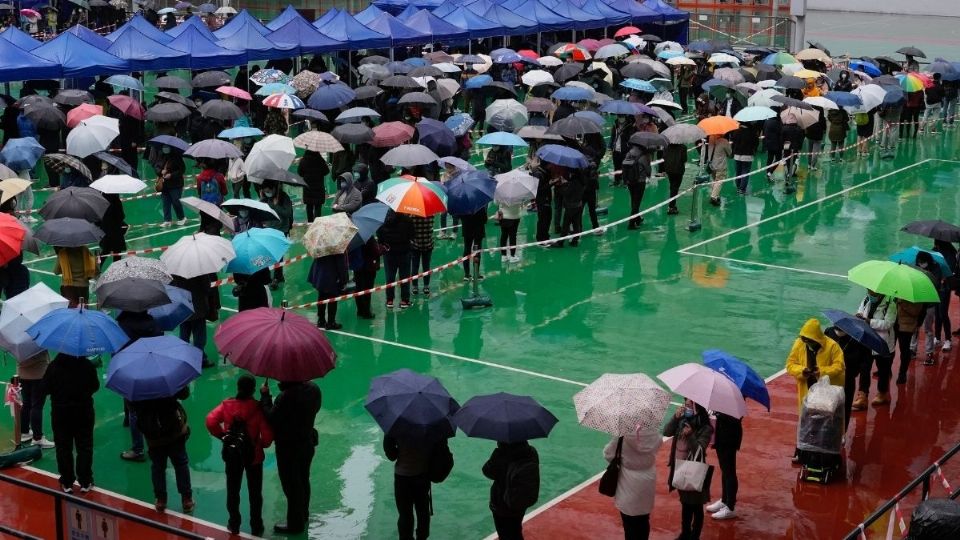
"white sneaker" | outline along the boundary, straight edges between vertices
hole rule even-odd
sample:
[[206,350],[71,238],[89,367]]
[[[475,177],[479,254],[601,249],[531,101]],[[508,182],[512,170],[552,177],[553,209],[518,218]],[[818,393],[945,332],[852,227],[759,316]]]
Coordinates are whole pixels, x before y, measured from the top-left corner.
[[172,223],[169,221],[165,221],[158,226],[162,228],[167,228],[171,227]]
[[706,511],[710,513],[714,513],[726,508],[725,504],[720,500],[719,500],[707,505],[705,508]]
[[736,517],[736,511],[732,510],[725,506],[723,506],[720,510],[712,514],[712,518],[718,520],[732,519]]
[[949,340],[944,340],[943,345],[941,350],[945,352],[951,350],[952,346],[951,341]]
[[500,260],[503,263],[509,262],[510,259],[511,258],[506,255],[502,255]]
[[186,225],[187,221],[186,217],[177,221],[177,225],[180,226]]
[[606,229],[604,228],[598,228],[594,233],[594,235],[599,236],[605,235],[604,234]]
[[48,440],[45,436],[39,440],[34,440],[33,443],[35,446],[39,446],[42,449],[51,449],[55,447],[55,442]]
[[521,262],[521,258],[518,256],[514,256],[509,258],[509,262],[513,263],[517,263]]
[[26,443],[32,441],[33,437],[32,432],[32,430],[21,434],[20,442],[22,443]]

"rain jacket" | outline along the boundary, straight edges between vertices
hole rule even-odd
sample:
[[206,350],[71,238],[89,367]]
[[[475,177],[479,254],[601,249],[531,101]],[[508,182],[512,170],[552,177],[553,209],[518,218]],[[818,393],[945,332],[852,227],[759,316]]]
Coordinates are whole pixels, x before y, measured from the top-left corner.
[[501,174],[512,170],[512,147],[504,146],[495,145],[489,152],[486,157],[484,164],[486,168],[491,175]]
[[829,376],[831,384],[840,386],[844,384],[845,370],[842,350],[837,342],[827,338],[824,334],[817,319],[810,318],[802,327],[799,336],[794,343],[786,361],[786,371],[797,380],[798,398],[798,407],[801,406],[808,390],[808,381],[803,371],[807,366],[807,346],[801,338],[808,338],[820,344],[820,348],[816,353],[816,362],[820,372],[820,376]]
[[490,491],[489,508],[494,515],[513,516],[522,516],[529,507],[536,503],[539,497],[540,477],[538,452],[525,441],[520,443],[498,443],[490,458],[482,467],[482,474],[493,481]]
[[245,422],[247,435],[252,443],[254,451],[252,464],[258,464],[263,463],[265,456],[263,451],[273,443],[273,433],[261,409],[260,404],[256,399],[242,399],[230,398],[222,402],[207,415],[205,422],[207,429],[212,436],[221,439],[229,430],[233,419],[240,418]]
[[334,254],[314,259],[308,274],[308,282],[317,290],[320,295],[327,297],[341,294],[345,285],[348,280],[347,258],[345,254]]
[[326,194],[324,181],[326,176],[329,172],[329,168],[321,153],[306,150],[299,164],[297,172],[304,180],[306,185],[303,189],[303,201],[312,204],[321,204],[325,201]]
[[870,312],[870,297],[867,295],[861,303],[856,314],[862,316],[886,343],[892,356],[895,349],[895,336],[894,325],[897,319],[897,303],[893,297],[885,296],[881,296],[872,314]]
[[362,193],[354,186],[354,178],[352,172],[344,172],[338,178],[339,187],[334,200],[334,212],[342,212],[351,214],[360,208],[362,203]]
[[829,121],[828,136],[832,142],[840,143],[844,140],[849,129],[849,116],[845,109],[829,110],[826,117]]
[[[637,436],[625,436],[621,452],[621,468],[619,473],[615,498],[615,505],[618,510],[627,516],[648,515],[653,510],[656,487],[656,457],[663,440],[660,434],[654,429],[640,432]],[[619,438],[614,436],[604,449],[604,457],[609,463],[615,456]]]

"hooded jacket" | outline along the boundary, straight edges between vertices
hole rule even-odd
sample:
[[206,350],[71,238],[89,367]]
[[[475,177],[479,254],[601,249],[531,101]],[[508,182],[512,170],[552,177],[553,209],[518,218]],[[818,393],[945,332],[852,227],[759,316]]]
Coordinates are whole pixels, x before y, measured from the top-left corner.
[[895,349],[895,335],[894,326],[897,320],[897,303],[893,297],[881,295],[873,312],[870,312],[870,298],[868,294],[861,303],[856,314],[863,317],[877,333],[886,342],[891,355]]
[[335,197],[334,204],[334,212],[343,212],[351,214],[360,208],[362,203],[362,194],[354,185],[354,177],[352,172],[345,172],[338,176],[338,190]]
[[786,371],[797,380],[798,398],[798,406],[801,406],[808,390],[808,383],[807,376],[802,373],[807,367],[807,360],[808,356],[807,345],[801,338],[807,338],[819,344],[819,348],[816,352],[816,362],[821,377],[829,376],[831,384],[839,386],[843,385],[845,378],[845,369],[842,350],[838,344],[825,336],[817,319],[811,318],[803,326],[798,337],[795,341],[786,361]]
[[534,504],[539,497],[539,488],[540,482],[538,453],[535,448],[525,441],[518,443],[498,443],[490,458],[483,466],[482,471],[485,476],[493,481],[490,491],[489,508],[494,515],[515,516],[522,516],[528,508]]
[[206,428],[211,435],[221,440],[228,431],[235,418],[240,418],[245,422],[247,435],[253,443],[254,455],[253,464],[263,463],[265,456],[263,451],[273,443],[273,433],[261,409],[260,404],[256,399],[241,399],[231,398],[222,402],[207,415],[205,421]]

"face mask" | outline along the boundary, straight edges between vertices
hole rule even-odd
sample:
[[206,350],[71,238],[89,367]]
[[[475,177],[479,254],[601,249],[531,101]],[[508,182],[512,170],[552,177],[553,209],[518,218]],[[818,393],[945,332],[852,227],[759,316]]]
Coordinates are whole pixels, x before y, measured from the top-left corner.
[[264,189],[263,192],[266,197],[273,197],[274,195],[275,194],[273,189]]
[[245,219],[249,217],[249,210],[244,209],[240,209],[242,210],[239,210],[239,217],[243,219]]
[[691,418],[695,415],[695,411],[692,409],[688,407],[684,407],[684,411],[683,414],[684,418]]
[[165,147],[162,148],[162,153],[165,154],[169,154],[170,152],[170,148],[165,146]]
[[71,173],[71,168],[69,167],[65,167],[64,169],[64,173],[67,174]]
[[196,107],[199,107],[204,103],[200,100],[195,100],[194,104],[195,104]]
[[919,262],[918,265],[921,268],[926,269],[928,266],[929,265],[925,262]]

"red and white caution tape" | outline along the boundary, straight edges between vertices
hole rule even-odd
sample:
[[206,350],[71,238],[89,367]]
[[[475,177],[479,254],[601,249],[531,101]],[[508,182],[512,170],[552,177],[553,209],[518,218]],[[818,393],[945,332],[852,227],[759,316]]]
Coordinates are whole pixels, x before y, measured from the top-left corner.
[[[267,267],[270,271],[297,263],[311,257],[307,254],[302,254],[292,258],[282,261]],[[211,282],[210,287],[218,287],[229,284],[235,283],[235,280],[233,276]]]
[[161,246],[159,247],[155,247],[138,250],[101,254],[97,257],[101,259],[117,256],[130,256],[157,253],[165,251],[171,246]]
[[150,193],[128,197],[120,198],[121,202],[126,202],[145,199],[161,196],[161,192],[154,192],[156,191]]
[[942,472],[941,468],[939,464],[936,464],[936,475],[939,477],[941,485],[942,485],[948,494],[952,494],[953,489],[946,477]]

